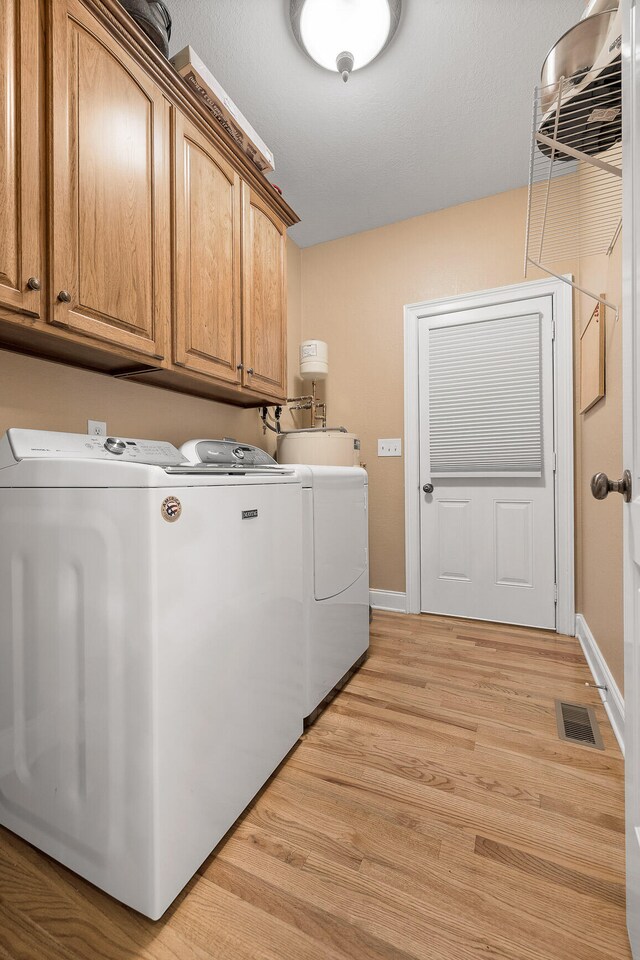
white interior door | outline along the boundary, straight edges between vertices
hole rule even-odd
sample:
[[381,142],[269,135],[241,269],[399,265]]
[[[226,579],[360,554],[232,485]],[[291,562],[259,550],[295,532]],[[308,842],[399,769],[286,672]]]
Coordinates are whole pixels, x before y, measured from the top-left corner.
[[623,0],[623,170],[624,210],[623,229],[623,425],[624,461],[631,474],[631,500],[624,511],[624,532],[625,680],[624,687],[625,709],[626,850],[627,924],[633,957],[640,960],[640,434],[640,252],[640,118],[638,112],[640,92],[640,42],[637,0]]
[[421,596],[422,611],[555,629],[556,613],[553,369],[553,297],[539,296],[422,318],[419,325]]

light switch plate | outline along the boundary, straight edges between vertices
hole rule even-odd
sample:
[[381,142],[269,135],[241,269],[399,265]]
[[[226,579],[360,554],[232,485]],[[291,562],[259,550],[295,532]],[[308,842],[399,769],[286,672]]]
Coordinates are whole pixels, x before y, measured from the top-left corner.
[[106,436],[107,430],[107,426],[106,422],[91,420],[87,420],[87,432],[89,435],[102,436]]
[[402,443],[401,438],[395,438],[391,439],[378,439],[378,457],[400,457],[402,454]]

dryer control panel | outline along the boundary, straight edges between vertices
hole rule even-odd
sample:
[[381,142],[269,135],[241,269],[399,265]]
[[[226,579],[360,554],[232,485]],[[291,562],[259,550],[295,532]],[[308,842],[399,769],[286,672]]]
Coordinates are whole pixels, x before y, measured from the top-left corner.
[[277,463],[267,452],[256,446],[227,438],[223,439],[211,439],[191,440],[181,446],[182,453],[189,462],[213,465],[218,465],[225,468],[243,468],[248,471],[252,469],[277,468]]
[[104,460],[135,462],[151,465],[174,466],[184,463],[184,458],[176,447],[165,441],[111,437],[106,438],[93,435],[62,433],[11,428],[7,433],[9,444],[16,461],[27,459],[55,459]]

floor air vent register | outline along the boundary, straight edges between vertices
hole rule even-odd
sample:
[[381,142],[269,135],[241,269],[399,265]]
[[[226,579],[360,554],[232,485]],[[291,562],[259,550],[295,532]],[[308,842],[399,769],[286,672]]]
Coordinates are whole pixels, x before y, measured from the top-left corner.
[[599,749],[605,749],[593,707],[589,706],[556,700],[556,717],[559,738],[565,741]]

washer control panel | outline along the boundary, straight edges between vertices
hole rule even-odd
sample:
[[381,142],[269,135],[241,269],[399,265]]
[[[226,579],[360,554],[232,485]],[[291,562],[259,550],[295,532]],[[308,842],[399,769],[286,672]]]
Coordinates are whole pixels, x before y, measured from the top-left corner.
[[104,438],[100,436],[17,429],[12,428],[7,433],[12,452],[16,460],[35,458],[93,460],[105,460],[135,462],[151,465],[174,466],[184,463],[184,458],[178,449],[168,442],[151,440],[113,437]]

